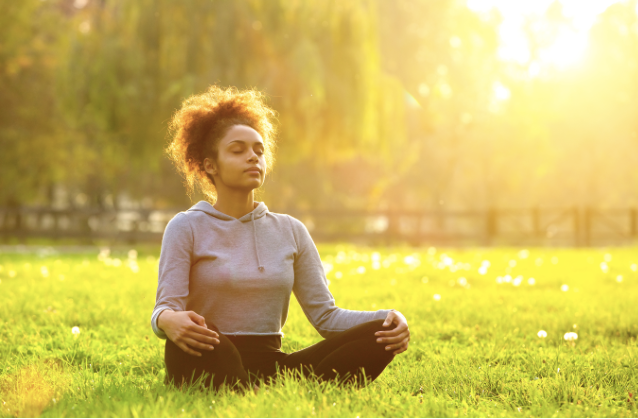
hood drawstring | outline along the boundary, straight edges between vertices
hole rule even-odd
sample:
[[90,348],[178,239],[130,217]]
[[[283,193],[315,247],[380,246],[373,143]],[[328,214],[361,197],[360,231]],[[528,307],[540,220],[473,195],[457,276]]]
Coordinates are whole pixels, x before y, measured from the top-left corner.
[[[237,221],[243,223],[248,221],[248,214],[245,215],[237,219],[219,211],[206,201],[200,201],[187,211],[201,211],[219,220],[236,222]],[[255,213],[258,209],[257,218],[258,219],[264,216],[268,213],[268,209],[264,202],[259,202],[258,204],[250,214],[250,219],[253,225],[253,235],[258,265],[258,270],[263,272],[265,268],[261,263],[259,257],[259,247],[257,241],[257,236],[255,220]]]
[[259,259],[258,245],[257,244],[256,226],[254,218],[254,210],[251,214],[251,219],[253,226],[253,231],[255,247],[257,257],[258,265],[258,269],[263,272],[264,268]]

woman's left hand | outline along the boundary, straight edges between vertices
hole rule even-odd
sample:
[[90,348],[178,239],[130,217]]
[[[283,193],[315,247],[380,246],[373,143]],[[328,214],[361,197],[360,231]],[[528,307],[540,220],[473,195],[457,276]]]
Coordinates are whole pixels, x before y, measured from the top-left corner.
[[389,326],[393,324],[397,325],[394,329],[383,331],[379,331],[374,334],[378,337],[377,342],[390,345],[386,345],[386,350],[394,350],[393,354],[396,355],[401,353],[407,351],[410,338],[410,334],[406,318],[398,311],[395,310],[388,313],[383,326]]

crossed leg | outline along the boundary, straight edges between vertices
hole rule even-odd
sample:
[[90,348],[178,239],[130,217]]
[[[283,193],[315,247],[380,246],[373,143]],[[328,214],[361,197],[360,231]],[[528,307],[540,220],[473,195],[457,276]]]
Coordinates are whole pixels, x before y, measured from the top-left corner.
[[297,370],[307,377],[314,377],[320,380],[339,380],[342,384],[356,382],[360,387],[377,378],[394,357],[392,351],[385,351],[385,345],[376,342],[375,332],[382,330],[389,330],[391,326],[383,327],[383,320],[375,320],[357,325],[301,350],[290,354],[282,353],[244,354],[243,358],[236,346],[212,324],[211,329],[218,331],[220,342],[213,351],[202,351],[202,357],[193,356],[184,352],[170,340],[166,339],[165,358],[167,372],[166,381],[176,384],[191,383],[203,375],[205,387],[213,386],[216,390],[225,384],[233,387],[240,385],[243,390],[251,387],[252,377],[275,377],[277,365],[284,370]]
[[233,343],[225,335],[221,334],[215,324],[209,327],[219,333],[220,344],[215,346],[215,350],[199,350],[201,357],[191,355],[185,352],[169,339],[166,339],[165,352],[166,377],[165,384],[171,382],[175,385],[191,384],[203,376],[203,384],[207,388],[212,385],[216,390],[225,384],[231,387],[235,387],[239,384],[246,388],[249,381],[249,376],[243,366],[241,355]]
[[377,378],[394,357],[393,351],[385,351],[385,344],[377,343],[375,333],[381,330],[390,330],[391,326],[383,327],[384,320],[376,320],[363,323],[341,332],[302,350],[287,355],[280,363],[284,369],[293,369],[301,372],[306,376],[314,375],[323,381],[336,379],[342,383],[351,384],[356,381],[360,387]]

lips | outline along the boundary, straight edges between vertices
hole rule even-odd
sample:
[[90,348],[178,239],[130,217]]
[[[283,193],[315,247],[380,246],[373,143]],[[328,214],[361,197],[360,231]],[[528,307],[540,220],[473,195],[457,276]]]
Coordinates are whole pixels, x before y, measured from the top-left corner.
[[256,172],[261,173],[261,170],[257,167],[252,167],[244,171],[247,172]]

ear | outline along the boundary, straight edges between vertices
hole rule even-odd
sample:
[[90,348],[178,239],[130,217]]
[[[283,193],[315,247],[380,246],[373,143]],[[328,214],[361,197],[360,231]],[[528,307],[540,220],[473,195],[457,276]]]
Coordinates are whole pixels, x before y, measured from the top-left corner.
[[216,175],[217,173],[217,168],[214,163],[213,159],[209,158],[205,158],[203,162],[205,171],[209,174],[212,175]]

